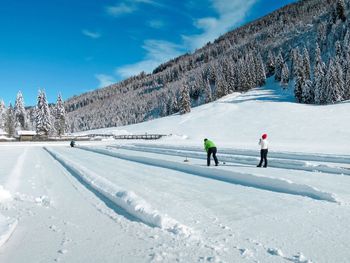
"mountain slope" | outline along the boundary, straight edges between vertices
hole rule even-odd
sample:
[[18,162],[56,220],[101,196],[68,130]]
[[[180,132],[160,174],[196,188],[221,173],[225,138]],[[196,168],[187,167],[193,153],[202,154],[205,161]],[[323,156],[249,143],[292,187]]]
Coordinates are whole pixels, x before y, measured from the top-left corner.
[[214,102],[197,107],[188,114],[182,115],[178,114],[154,120],[133,125],[85,132],[84,133],[140,134],[171,134],[171,136],[161,140],[165,144],[178,144],[180,139],[181,144],[201,147],[204,138],[211,138],[216,142],[219,148],[229,148],[258,149],[257,141],[263,133],[267,133],[271,143],[270,147],[272,151],[312,152],[346,154],[348,153],[348,140],[350,128],[350,118],[348,113],[350,109],[350,102],[345,102],[340,104],[323,106],[315,105],[306,105],[293,102],[293,96],[290,91],[284,91],[270,78],[265,88],[254,89],[246,93],[234,93]]
[[[245,91],[264,84],[264,76],[258,75],[258,71],[266,66],[266,73],[268,77],[275,72],[270,72],[267,66],[269,52],[276,56],[279,50],[293,73],[293,65],[290,52],[296,47],[309,49],[312,59],[316,43],[321,44],[322,55],[325,61],[334,55],[336,42],[344,39],[349,21],[340,21],[335,14],[336,6],[336,1],[326,0],[304,0],[287,6],[269,15],[226,34],[215,41],[196,51],[192,54],[187,54],[161,65],[154,70],[153,74],[141,74],[111,86],[78,96],[68,100],[65,105],[68,112],[70,131],[75,131],[117,126],[136,123],[172,114],[180,110],[181,95],[180,91],[186,86],[189,90],[192,107],[200,105],[219,98],[235,91]],[[347,9],[350,1],[346,1]]]

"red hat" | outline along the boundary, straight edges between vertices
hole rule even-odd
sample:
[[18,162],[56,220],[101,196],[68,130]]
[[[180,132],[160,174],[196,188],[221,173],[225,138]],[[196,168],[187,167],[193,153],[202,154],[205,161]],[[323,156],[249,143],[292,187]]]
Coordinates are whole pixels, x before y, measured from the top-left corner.
[[262,137],[262,139],[266,139],[267,138],[267,134],[263,134]]

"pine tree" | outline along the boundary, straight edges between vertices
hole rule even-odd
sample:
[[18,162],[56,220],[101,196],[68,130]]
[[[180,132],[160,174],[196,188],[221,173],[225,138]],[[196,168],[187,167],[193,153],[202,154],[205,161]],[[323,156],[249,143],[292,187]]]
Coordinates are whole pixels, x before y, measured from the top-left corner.
[[[345,75],[344,92],[344,100],[349,100],[350,98],[350,66],[349,64],[346,68]],[[348,63],[350,63],[348,59],[347,62]]]
[[4,130],[6,117],[6,109],[4,101],[1,98],[0,103],[0,129],[3,130]]
[[302,58],[299,52],[297,52],[297,56],[295,59],[294,65],[295,75],[295,84],[294,91],[295,97],[298,103],[299,103],[303,102],[302,98],[303,88],[305,82],[305,78],[303,69]]
[[27,128],[26,113],[24,105],[24,100],[21,92],[20,90],[17,94],[14,110],[15,118],[15,124],[16,130],[22,130]]
[[6,116],[5,130],[11,138],[12,137],[15,135],[15,116],[13,107],[11,103],[7,110],[6,115]]
[[344,0],[337,0],[336,7],[336,18],[342,20],[344,23],[346,20],[346,8]]
[[254,59],[255,66],[255,70],[254,70],[256,74],[256,86],[260,87],[265,85],[266,81],[266,74],[264,64],[261,56],[259,52],[257,56],[254,56],[255,60]]
[[285,62],[283,65],[281,75],[281,85],[285,87],[288,86],[290,75],[290,74],[287,63]]
[[311,71],[310,58],[309,53],[307,48],[305,46],[303,54],[303,62],[304,72],[305,80],[310,80],[311,78]]
[[210,82],[208,78],[205,84],[204,89],[205,103],[208,103],[212,101],[212,92]]
[[184,83],[183,88],[181,94],[181,102],[180,114],[185,114],[191,112],[191,105],[190,100],[189,89],[186,83],[185,85]]
[[275,58],[272,52],[270,51],[272,50],[269,50],[267,59],[266,72],[266,77],[268,78],[274,75],[275,73]]
[[55,129],[58,135],[58,136],[62,136],[65,132],[66,128],[66,114],[63,101],[61,95],[62,94],[59,94],[57,100],[55,107]]
[[313,90],[312,81],[308,79],[307,78],[303,84],[302,89],[302,102],[306,104],[310,104],[314,103],[314,98],[313,93],[312,88]]
[[342,73],[340,65],[332,59],[331,58],[329,65],[329,66],[326,77],[326,91],[325,89],[326,98],[325,102],[328,104],[332,104],[338,102],[342,100],[344,94],[342,77]]
[[314,78],[314,103],[318,104],[322,104],[325,103],[325,92],[323,88],[324,88],[325,70],[325,64],[322,59],[321,55],[321,51],[318,45],[318,43],[316,47],[315,57]]
[[51,116],[50,111],[46,97],[46,95],[44,91],[39,91],[38,100],[36,110],[36,130],[39,135],[48,135],[51,129]]
[[275,71],[275,80],[279,82],[281,81],[282,67],[283,69],[284,62],[283,55],[282,57],[282,52],[280,51],[276,60]]

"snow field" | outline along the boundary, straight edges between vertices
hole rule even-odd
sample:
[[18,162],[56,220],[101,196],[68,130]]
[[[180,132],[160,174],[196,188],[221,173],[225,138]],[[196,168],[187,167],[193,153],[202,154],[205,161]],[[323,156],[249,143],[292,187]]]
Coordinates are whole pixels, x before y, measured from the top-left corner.
[[193,231],[186,226],[167,216],[162,214],[158,211],[153,209],[147,202],[139,197],[133,192],[122,189],[104,178],[90,171],[85,168],[74,163],[65,158],[60,154],[52,150],[53,149],[43,148],[49,153],[60,163],[73,174],[78,177],[95,190],[111,201],[119,207],[125,210],[127,213],[146,224],[152,227],[158,227],[169,232],[187,237],[191,236]]
[[280,179],[258,176],[251,174],[220,170],[221,169],[210,169],[188,165],[177,162],[172,162],[164,160],[159,160],[146,157],[132,156],[118,153],[110,150],[98,148],[78,147],[81,149],[98,153],[126,160],[140,163],[155,166],[174,170],[190,174],[223,181],[231,183],[265,190],[282,193],[296,195],[306,196],[317,200],[321,200],[338,203],[340,201],[336,199],[334,194],[321,191],[312,187],[306,185],[296,184],[290,181]]
[[[269,167],[298,170],[315,172],[314,171],[336,174],[350,175],[350,169],[342,167],[334,167],[334,162],[337,164],[344,164],[345,167],[350,164],[350,157],[340,156],[338,158],[334,156],[329,161],[325,155],[323,157],[307,154],[305,156],[299,153],[294,154],[292,153],[284,153],[272,152],[272,154],[269,153]],[[138,151],[163,154],[177,156],[206,159],[206,155],[203,150],[195,147],[183,147],[161,146],[147,146],[149,147],[134,145],[124,145],[122,146],[114,146],[112,147]],[[230,162],[242,164],[255,165],[259,162],[260,157],[257,157],[258,151],[254,153],[250,151],[238,150],[235,153],[235,150],[220,149],[220,160],[226,162]],[[283,157],[280,158],[280,153]],[[319,163],[320,161],[325,163]]]

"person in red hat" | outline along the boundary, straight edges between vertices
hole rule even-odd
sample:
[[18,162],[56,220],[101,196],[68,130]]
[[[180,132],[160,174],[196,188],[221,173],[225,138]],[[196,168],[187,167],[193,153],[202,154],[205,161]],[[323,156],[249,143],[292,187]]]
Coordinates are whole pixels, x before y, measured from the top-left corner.
[[261,146],[260,157],[261,155],[260,163],[256,166],[261,168],[264,161],[264,166],[262,167],[266,168],[268,163],[267,161],[268,147],[267,134],[263,134],[261,139],[259,141],[259,145]]

